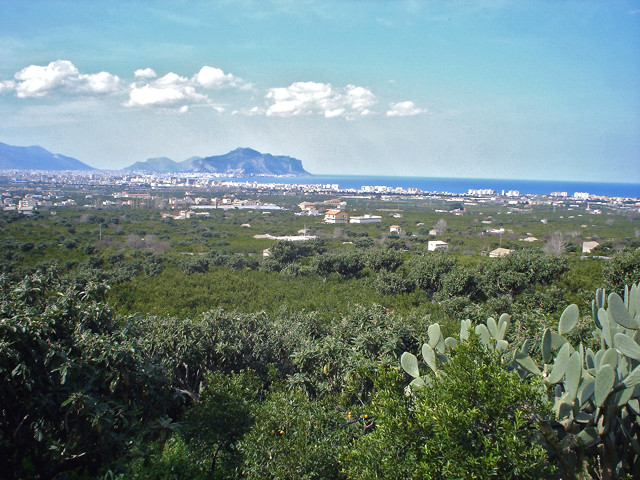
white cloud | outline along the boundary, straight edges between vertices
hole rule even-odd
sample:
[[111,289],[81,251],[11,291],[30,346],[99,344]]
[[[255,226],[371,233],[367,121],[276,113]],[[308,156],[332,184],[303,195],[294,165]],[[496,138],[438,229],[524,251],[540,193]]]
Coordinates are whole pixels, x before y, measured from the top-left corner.
[[144,69],[139,69],[134,72],[135,79],[136,78],[147,79],[156,78],[157,76],[156,72],[152,69],[148,67]]
[[348,85],[346,88],[346,98],[352,109],[366,115],[369,112],[367,107],[374,105],[376,101],[373,93],[369,90],[365,88],[352,85]]
[[[128,107],[165,107],[181,109],[185,112],[190,104],[206,102],[207,98],[205,95],[198,94],[193,87],[189,85],[189,80],[172,72],[171,72],[149,83],[132,83],[129,95],[129,99],[124,105]],[[148,71],[141,71],[142,75],[138,75],[138,78],[147,78],[152,73]]]
[[199,72],[193,76],[193,81],[205,88],[221,88],[227,86],[232,87],[238,85],[241,80],[230,73],[226,75],[221,69],[204,65]]
[[57,60],[45,66],[31,65],[14,74],[15,82],[3,82],[4,89],[14,89],[18,98],[43,97],[57,91],[69,94],[99,94],[115,92],[119,89],[120,78],[107,72],[102,72],[95,74],[81,74],[77,68],[68,60]]
[[402,101],[404,102],[392,103],[389,104],[389,109],[386,113],[387,116],[413,116],[422,114],[427,112],[425,111],[427,110],[416,107],[412,101]]
[[237,87],[244,88],[248,85],[239,78],[229,73],[224,73],[221,69],[205,65],[191,78],[171,72],[159,78],[154,70],[150,67],[134,70],[133,81],[127,88],[118,76],[105,71],[89,74],[83,73],[69,60],[57,60],[44,66],[31,65],[22,69],[14,75],[14,80],[0,81],[0,94],[14,92],[18,98],[43,98],[54,94],[75,95],[94,95],[112,93],[118,93],[129,96],[123,104],[129,107],[153,107],[172,108],[184,112],[193,104],[208,105],[218,112],[225,111],[222,106],[213,104],[204,90],[225,87]]
[[223,112],[224,108],[218,105],[212,105],[209,96],[199,90],[203,88],[209,89],[238,86],[242,80],[231,74],[226,74],[220,69],[204,65],[192,78],[184,77],[172,72],[168,73],[160,78],[154,79],[156,75],[152,69],[139,70],[134,73],[139,81],[131,84],[128,101],[123,104],[129,107],[158,107],[179,109],[180,113],[185,113],[190,105],[203,104],[208,104],[217,112]]
[[208,99],[205,95],[197,93],[193,86],[176,84],[157,84],[153,85],[147,84],[139,87],[134,85],[129,93],[129,99],[124,105],[130,107],[148,107],[152,106],[163,107],[173,107],[178,109],[183,113],[187,111],[189,105],[207,103]]
[[13,80],[10,80],[6,81],[0,82],[0,94],[1,94],[5,91],[12,91],[15,87],[15,83]]
[[160,88],[152,87],[149,85],[145,85],[139,88],[135,87],[131,90],[130,95],[129,106],[165,105],[169,105],[174,104],[183,99],[184,95],[180,90],[172,88]]
[[[12,92],[19,98],[41,98],[55,95],[64,96],[67,103],[74,96],[98,98],[107,94],[118,94],[120,105],[131,108],[152,108],[169,109],[183,113],[193,106],[206,106],[221,114],[228,109],[234,115],[291,117],[302,116],[323,116],[327,118],[343,118],[351,120],[373,114],[372,107],[378,102],[373,92],[367,88],[350,84],[336,88],[329,83],[313,82],[295,82],[286,87],[267,88],[263,105],[255,106],[253,98],[232,96],[247,90],[255,91],[255,87],[232,74],[208,65],[203,66],[193,75],[184,76],[171,72],[159,77],[153,69],[148,67],[135,70],[128,86],[118,76],[105,71],[89,74],[80,72],[74,64],[67,60],[57,60],[44,66],[30,65],[17,72],[12,80],[0,81],[0,94]],[[426,112],[409,101],[389,104],[388,116],[417,115]],[[214,99],[213,90],[221,90]]]
[[162,87],[171,88],[175,87],[177,88],[182,87],[189,86],[189,82],[188,78],[180,76],[170,71],[169,73],[158,79],[154,83],[158,86]]
[[16,95],[21,98],[30,97],[40,97],[45,95],[50,91],[67,83],[67,85],[79,76],[79,70],[69,61],[58,60],[50,63],[46,66],[42,66],[32,65],[25,68],[15,74],[16,84]]
[[96,74],[80,75],[81,84],[78,90],[93,93],[105,93],[114,92],[118,90],[120,83],[119,77],[103,71]]
[[256,107],[258,106],[254,106],[250,108],[244,108],[232,110],[231,113],[233,115],[256,116],[262,116],[266,114],[266,110],[264,108]]
[[307,115],[323,115],[327,118],[342,117],[350,119],[371,113],[367,108],[376,103],[375,95],[366,88],[349,85],[340,90],[336,90],[329,84],[313,82],[295,82],[289,86],[270,89],[265,97],[269,104],[265,112],[267,116],[278,116],[287,117]]

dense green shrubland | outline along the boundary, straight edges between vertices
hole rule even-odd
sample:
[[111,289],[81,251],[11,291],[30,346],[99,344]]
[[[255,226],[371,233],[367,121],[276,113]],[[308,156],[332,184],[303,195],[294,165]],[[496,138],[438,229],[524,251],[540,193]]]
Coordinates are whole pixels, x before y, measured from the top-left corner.
[[[430,323],[419,317],[403,317],[379,307],[354,307],[331,323],[316,313],[281,312],[277,314],[212,311],[193,318],[115,315],[104,302],[104,286],[89,281],[83,284],[59,280],[53,270],[13,283],[2,283],[2,353],[0,363],[2,406],[2,449],[13,478],[51,478],[66,470],[91,477],[108,468],[142,478],[202,478],[393,478],[393,472],[403,472],[403,478],[447,478],[454,477],[539,478],[551,475],[553,468],[572,473],[544,452],[540,419],[552,417],[536,383],[521,382],[521,376],[508,373],[498,355],[474,342],[463,348],[444,342],[453,355],[429,390],[407,397],[397,368],[402,351],[416,351],[423,340],[441,351],[440,339],[456,331],[453,323],[445,324],[436,336]],[[514,320],[511,330],[498,334],[516,347],[526,339]],[[583,451],[584,473],[594,469],[597,450]],[[560,334],[580,326],[576,308],[575,318],[560,321]],[[544,340],[542,351],[523,346],[520,350],[545,357]],[[626,459],[621,471],[626,471],[636,460]],[[483,331],[475,329],[486,344]],[[637,288],[631,296],[638,302]]]
[[[543,371],[543,337],[556,326],[565,306],[574,302],[582,313],[589,312],[594,289],[601,286],[622,294],[625,285],[640,281],[640,252],[632,242],[602,247],[612,260],[580,259],[577,252],[548,257],[538,246],[526,248],[506,234],[501,246],[514,246],[517,252],[497,260],[474,254],[498,246],[497,239],[479,235],[481,216],[448,218],[444,236],[454,251],[446,253],[426,252],[426,236],[390,236],[383,225],[308,225],[288,213],[212,212],[211,219],[161,222],[153,210],[104,210],[91,213],[70,209],[50,218],[42,214],[27,218],[0,211],[0,377],[0,447],[8,478],[168,478],[449,478],[453,477],[542,478],[601,475],[598,445],[584,449],[582,469],[567,469],[543,440],[540,419],[552,418],[547,401],[555,396],[541,396],[539,376],[513,373],[504,356],[473,342],[448,349],[451,361],[440,366],[446,374],[434,379],[438,388],[406,395],[407,378],[400,372],[400,355],[430,341],[430,326],[439,323],[443,338],[458,335],[461,319],[483,324],[489,316],[512,315],[505,338],[512,353],[524,347]],[[539,217],[561,223],[558,215],[543,209],[533,214],[493,212],[493,224],[545,236]],[[442,216],[431,207],[404,205],[404,219],[385,218],[421,235]],[[592,335],[592,315],[580,317],[565,338],[596,352],[600,341]],[[298,243],[253,239],[253,233],[290,234],[305,225],[322,238],[313,242]],[[628,234],[632,219],[617,216],[612,226],[594,219],[583,235]],[[638,461],[621,436],[625,459],[610,475],[626,475]],[[370,213],[370,203],[355,200],[356,213]],[[569,229],[585,220],[561,219]],[[272,255],[261,258],[267,246]]]

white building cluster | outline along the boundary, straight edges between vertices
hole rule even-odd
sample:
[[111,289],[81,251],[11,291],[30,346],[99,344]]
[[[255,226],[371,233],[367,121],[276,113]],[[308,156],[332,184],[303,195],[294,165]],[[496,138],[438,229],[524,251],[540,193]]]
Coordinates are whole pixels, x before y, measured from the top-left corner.
[[495,191],[492,189],[468,189],[467,195],[481,196],[490,196],[495,195]]

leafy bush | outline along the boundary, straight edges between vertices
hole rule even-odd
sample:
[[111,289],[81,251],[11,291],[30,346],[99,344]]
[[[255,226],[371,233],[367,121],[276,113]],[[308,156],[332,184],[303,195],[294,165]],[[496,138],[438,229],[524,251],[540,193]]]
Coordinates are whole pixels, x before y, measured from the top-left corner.
[[390,294],[395,295],[410,292],[414,290],[415,286],[412,281],[401,274],[384,270],[375,276],[372,283],[375,290],[382,295],[388,295]]
[[110,283],[114,284],[118,284],[123,283],[129,281],[141,273],[143,268],[142,265],[142,261],[135,259],[136,260],[124,261],[116,265],[118,266],[112,270],[109,274],[109,279]]
[[535,427],[539,412],[548,412],[549,406],[536,384],[523,383],[518,375],[505,370],[498,355],[486,348],[475,338],[458,346],[453,352],[450,361],[442,366],[441,374],[431,376],[430,387],[417,390],[409,396],[401,392],[398,374],[388,373],[380,378],[371,406],[371,414],[376,426],[369,433],[361,436],[344,454],[342,463],[350,479],[394,478],[421,479],[478,478],[531,479],[548,478],[551,471],[544,448],[538,442],[539,434]]
[[91,268],[99,268],[104,264],[104,260],[102,256],[101,256],[95,255],[97,256],[90,256],[87,260],[87,265]]
[[487,296],[492,297],[507,294],[514,296],[536,285],[547,285],[569,269],[567,260],[563,258],[552,257],[526,250],[519,250],[503,257],[493,259],[483,265],[479,273],[479,284],[482,292]]
[[605,283],[605,287],[614,291],[622,292],[625,285],[631,285],[640,282],[640,248],[627,251],[615,256],[612,261],[608,262],[603,268],[603,275]]
[[468,299],[472,298],[476,298],[478,288],[476,275],[470,269],[456,265],[449,271],[441,276],[441,282],[440,297],[446,298],[454,296],[464,296]]
[[315,258],[316,273],[326,278],[330,273],[336,273],[344,278],[353,278],[359,275],[365,265],[363,254],[356,250],[340,250],[336,251],[331,251]]
[[243,478],[251,480],[279,478],[311,480],[347,478],[342,474],[337,457],[336,445],[341,443],[344,431],[336,427],[342,423],[342,417],[319,402],[314,402],[302,391],[281,391],[277,390],[269,394],[266,400],[254,410],[255,424],[240,442],[238,447],[245,460],[242,468]]
[[63,246],[68,249],[70,250],[76,248],[78,245],[78,240],[75,238],[68,238],[63,241]]
[[403,258],[402,253],[397,250],[387,249],[372,249],[368,250],[365,259],[365,263],[367,267],[377,273],[383,270],[390,271],[395,271],[403,262]]
[[199,257],[183,258],[178,263],[179,267],[185,275],[190,275],[194,273],[203,273],[208,271],[209,267],[209,261],[205,258]]
[[158,255],[154,255],[149,257],[143,261],[142,266],[144,272],[147,276],[151,277],[159,275],[164,269],[164,258]]
[[364,238],[359,238],[354,240],[354,245],[359,248],[369,248],[374,246],[374,241],[372,238],[368,237],[362,237]]
[[412,282],[419,288],[430,294],[437,292],[442,288],[442,283],[444,275],[448,273],[456,264],[455,258],[446,253],[440,252],[434,252],[424,255],[412,257],[408,263],[409,271],[408,275]]
[[34,247],[34,243],[30,242],[24,242],[20,244],[20,250],[24,251],[22,252],[27,252],[33,249]]
[[148,451],[147,455],[138,455],[127,467],[126,476],[118,477],[104,477],[104,480],[117,480],[121,479],[146,480],[206,480],[211,478],[208,462],[193,451],[187,446],[181,436],[175,434],[164,443],[156,442],[144,446]]

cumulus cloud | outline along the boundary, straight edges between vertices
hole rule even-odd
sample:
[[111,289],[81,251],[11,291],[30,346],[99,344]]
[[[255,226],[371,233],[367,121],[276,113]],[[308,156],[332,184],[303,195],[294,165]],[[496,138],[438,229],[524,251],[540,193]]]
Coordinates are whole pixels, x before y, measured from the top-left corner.
[[156,72],[152,69],[148,67],[144,69],[139,69],[134,72],[134,77],[136,78],[145,79],[156,78],[157,76]]
[[159,78],[152,69],[137,70],[134,74],[138,81],[131,84],[129,94],[129,99],[123,104],[128,107],[150,107],[177,108],[182,114],[189,110],[189,106],[209,104],[215,110],[219,112],[225,111],[223,107],[212,105],[209,95],[201,92],[202,89],[221,89],[219,88],[242,86],[242,80],[231,74],[225,74],[221,69],[204,65],[197,73],[190,78],[171,72]]
[[128,107],[150,107],[173,108],[184,113],[190,106],[197,104],[206,104],[219,112],[224,110],[220,105],[214,105],[205,90],[231,88],[244,88],[248,85],[239,78],[218,68],[204,65],[193,77],[182,76],[172,72],[158,78],[157,73],[150,67],[134,70],[132,83],[126,86],[118,76],[105,71],[89,74],[80,72],[74,64],[67,60],[57,60],[45,65],[30,65],[17,72],[12,80],[0,81],[0,94],[12,92],[19,98],[41,98],[51,96],[55,94],[69,96],[93,96],[116,93],[129,97],[122,104]]
[[172,88],[160,88],[152,87],[149,85],[145,85],[139,88],[134,87],[131,91],[128,106],[166,105],[173,105],[185,99],[186,95],[178,89]]
[[10,91],[14,90],[15,86],[15,82],[12,80],[7,80],[9,81],[4,81],[0,82],[0,94],[1,94],[6,91]]
[[189,105],[206,103],[209,98],[205,95],[198,93],[189,80],[174,73],[169,73],[164,76],[150,83],[142,85],[132,84],[129,94],[129,100],[124,104],[129,107],[174,107],[179,109],[183,113],[187,111]]
[[331,84],[312,82],[295,82],[289,86],[270,89],[265,97],[269,103],[264,113],[268,116],[274,116],[289,117],[307,115],[323,115],[327,118],[340,117],[351,119],[371,113],[369,108],[376,103],[375,95],[367,88],[349,85],[341,89],[334,89]]
[[120,83],[119,77],[103,71],[96,74],[84,75],[79,75],[82,82],[78,91],[90,93],[104,93],[115,92],[119,89]]
[[199,72],[193,76],[193,81],[205,88],[217,88],[237,86],[241,81],[240,79],[231,74],[225,74],[221,69],[204,65]]
[[3,82],[0,91],[7,90],[14,90],[18,98],[26,98],[33,97],[37,98],[46,96],[55,92],[70,94],[102,94],[115,92],[119,89],[120,81],[118,76],[105,72],[101,72],[94,74],[83,74],[68,60],[57,60],[45,66],[33,65],[24,68],[15,74],[14,81]]
[[[285,87],[270,88],[265,91],[263,104],[255,106],[255,98],[233,96],[244,91],[256,89],[251,84],[232,74],[212,66],[202,66],[196,73],[183,76],[173,72],[160,76],[150,67],[135,70],[131,79],[125,82],[116,75],[105,71],[94,73],[83,73],[69,60],[57,60],[45,65],[31,65],[15,73],[14,78],[0,82],[0,94],[12,93],[21,98],[42,98],[56,95],[69,102],[72,97],[112,100],[117,97],[119,104],[129,108],[166,109],[183,113],[195,106],[206,106],[219,113],[229,110],[232,115],[286,117],[309,116],[322,116],[326,118],[343,118],[351,120],[373,114],[372,110],[378,101],[373,92],[365,87],[349,84],[345,86],[336,87],[329,83],[315,82],[295,82]],[[406,116],[423,114],[427,112],[410,101],[389,104],[387,116]]]
[[389,109],[386,113],[387,116],[413,116],[422,114],[427,112],[425,109],[417,108],[413,101],[402,101],[404,102],[392,103],[389,104]]

